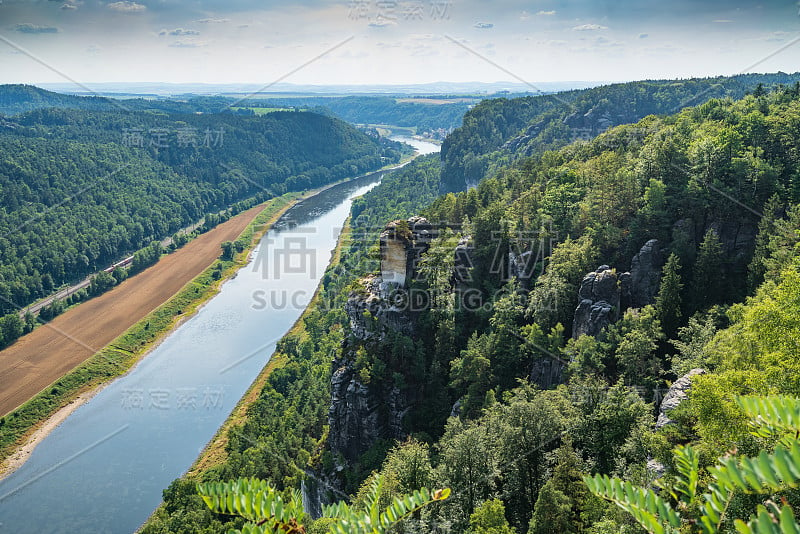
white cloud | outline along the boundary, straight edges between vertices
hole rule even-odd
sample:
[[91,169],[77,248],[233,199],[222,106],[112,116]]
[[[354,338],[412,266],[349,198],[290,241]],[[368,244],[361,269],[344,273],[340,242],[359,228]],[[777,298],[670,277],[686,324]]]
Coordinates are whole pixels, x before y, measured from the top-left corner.
[[75,10],[79,7],[74,3],[70,2],[66,2],[59,8],[62,10]]
[[142,4],[137,3],[133,1],[124,0],[107,4],[108,8],[115,11],[129,13],[138,13],[146,10],[146,6]]
[[379,19],[369,23],[368,26],[374,28],[383,28],[396,25],[397,24],[393,21],[385,19]]
[[168,46],[175,48],[197,48],[202,47],[207,45],[208,43],[189,40],[179,40],[169,44]]
[[172,36],[195,36],[200,34],[200,32],[196,30],[187,29],[179,28],[171,30],[162,29],[159,33],[159,35],[163,36],[167,35]]
[[494,24],[491,23],[479,22],[474,25],[474,28],[479,29],[490,29],[494,27]]
[[230,22],[230,19],[226,18],[206,18],[204,19],[194,20],[195,23],[208,24],[225,23]]
[[57,33],[60,31],[58,27],[38,25],[29,23],[21,23],[14,26],[14,30],[21,33],[32,34],[40,34]]
[[556,15],[556,11],[555,10],[551,10],[547,11],[542,10],[536,13],[537,16],[552,16]]
[[592,31],[605,30],[609,28],[598,24],[584,24],[577,26],[573,27],[572,30],[577,31]]
[[734,20],[726,19],[716,19],[711,22],[716,23],[722,23],[720,24],[732,23],[733,21]]

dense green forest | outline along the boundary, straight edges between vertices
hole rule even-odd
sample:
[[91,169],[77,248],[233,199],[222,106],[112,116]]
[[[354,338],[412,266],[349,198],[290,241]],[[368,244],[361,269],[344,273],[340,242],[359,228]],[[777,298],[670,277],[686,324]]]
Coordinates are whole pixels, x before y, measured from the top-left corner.
[[245,201],[262,200],[291,191],[307,190],[370,170],[397,160],[408,149],[397,143],[368,137],[342,121],[307,112],[281,112],[262,117],[247,117],[228,114],[175,114],[123,111],[91,111],[84,109],[38,109],[5,120],[0,135],[0,206],[0,312],[6,314],[20,308],[65,283],[76,281],[151,243],[166,237],[212,213]]
[[687,106],[697,106],[712,98],[729,97],[737,99],[761,85],[768,88],[796,83],[800,74],[748,74],[726,77],[678,80],[654,80],[615,84],[587,89],[562,92],[556,94],[512,99],[492,99],[481,102],[465,117],[463,126],[448,136],[442,147],[442,157],[444,164],[443,191],[459,191],[468,184],[473,185],[514,160],[547,150],[559,148],[577,139],[590,139],[612,126],[636,122],[649,114],[672,114]]
[[[405,100],[399,103],[397,98],[386,96],[349,96],[345,97],[307,97],[252,99],[238,105],[254,107],[290,107],[323,109],[346,121],[358,124],[381,124],[410,127],[416,127],[418,132],[428,132],[440,129],[448,131],[460,126],[462,117],[473,104],[469,101],[465,102],[434,104],[424,102],[416,102]],[[480,99],[474,98],[475,103]]]
[[[392,497],[424,486],[453,488],[452,498],[399,527],[398,532],[642,532],[632,517],[593,495],[581,478],[587,474],[612,474],[645,486],[677,474],[673,446],[692,442],[698,452],[701,474],[729,450],[750,456],[775,447],[776,437],[754,436],[733,396],[740,394],[798,393],[795,356],[800,350],[798,265],[800,93],[795,85],[768,91],[756,84],[743,100],[715,99],[677,113],[616,127],[589,141],[518,157],[471,190],[434,199],[440,165],[434,157],[421,158],[394,174],[353,206],[352,232],[344,244],[342,260],[325,275],[321,299],[304,317],[302,334],[285,337],[278,350],[290,357],[288,365],[274,371],[244,424],[230,431],[227,462],[201,475],[203,481],[252,476],[271,480],[281,488],[314,486],[333,501],[352,493],[357,503],[364,496],[362,482],[378,469]],[[365,289],[354,280],[378,269],[378,235],[387,221],[421,212],[437,226],[438,234],[418,265],[423,275],[411,287],[429,294],[428,306],[412,314],[414,331],[389,333],[367,343],[353,337],[345,307]],[[405,440],[377,439],[354,462],[343,459],[330,446],[331,356],[358,371],[356,381],[389,412],[398,390],[417,400],[404,419]],[[575,312],[585,275],[597,271],[618,283],[644,245],[655,238],[662,253],[657,289],[646,298],[620,297],[609,321],[594,335],[575,335]],[[219,532],[225,519],[204,507],[191,480],[178,479],[164,492],[165,502],[144,532]],[[734,519],[748,519],[765,497],[732,491],[720,530],[732,532]],[[688,399],[666,415],[657,410],[669,386],[694,368]],[[458,247],[467,242],[471,250],[468,276],[455,276]],[[543,260],[519,268],[512,259],[547,243]],[[771,497],[796,505],[800,496],[790,488]],[[560,368],[556,380],[544,380],[543,363]],[[465,305],[463,294],[480,295],[480,305]],[[491,119],[478,108],[465,119],[466,130],[472,114]]]
[[226,111],[234,99],[221,97],[204,97],[198,96],[185,100],[154,98],[137,98],[117,99],[99,96],[80,96],[57,93],[29,85],[0,85],[0,115],[12,116],[39,109],[55,108],[62,109],[75,109],[89,111],[157,111],[171,113],[217,113]]
[[314,97],[303,96],[291,97],[281,96],[269,97],[259,96],[245,99],[222,96],[191,96],[183,100],[156,98],[138,98],[116,99],[104,97],[89,97],[60,94],[25,85],[0,85],[0,115],[12,116],[35,110],[53,108],[92,111],[141,111],[190,114],[199,113],[248,115],[261,108],[307,109],[325,115],[334,116],[355,124],[382,124],[417,128],[417,132],[449,131],[460,126],[462,117],[480,98],[474,97],[451,103],[434,104],[423,101],[417,102],[405,100],[399,102],[397,97],[383,96],[336,96]]

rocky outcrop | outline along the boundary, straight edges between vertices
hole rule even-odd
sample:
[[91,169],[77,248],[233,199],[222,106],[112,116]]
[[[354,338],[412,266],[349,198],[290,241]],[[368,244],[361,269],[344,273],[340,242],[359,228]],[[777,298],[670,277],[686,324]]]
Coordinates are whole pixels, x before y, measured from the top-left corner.
[[696,221],[690,218],[685,218],[677,221],[672,228],[673,239],[682,242],[687,249],[693,249],[699,246],[708,230],[713,230],[721,242],[724,255],[728,261],[734,264],[747,264],[755,246],[755,241],[758,230],[756,222],[743,218],[739,218],[728,221]]
[[674,422],[668,415],[668,412],[679,406],[682,401],[686,399],[691,388],[692,377],[706,373],[703,369],[693,369],[674,382],[663,399],[660,405],[658,418],[655,427],[658,429]]
[[575,340],[582,335],[598,336],[608,325],[614,322],[619,318],[620,300],[620,289],[618,277],[615,271],[606,265],[602,265],[594,272],[588,273],[582,281],[579,291],[579,303],[575,311],[572,336]]
[[356,352],[366,349],[372,357],[380,357],[382,346],[389,333],[413,334],[416,310],[408,304],[408,287],[417,275],[417,264],[422,254],[427,250],[434,235],[433,228],[425,218],[414,217],[406,221],[394,221],[386,226],[380,237],[381,266],[379,276],[368,276],[359,281],[357,289],[352,292],[344,306],[350,322],[350,334],[343,344],[342,350],[333,361],[331,383],[331,403],[328,416],[329,430],[328,443],[331,451],[354,463],[379,439],[399,439],[404,437],[402,420],[417,401],[413,389],[372,383],[361,375],[356,365]]
[[621,312],[629,308],[640,308],[654,303],[659,289],[662,268],[665,262],[665,254],[658,240],[652,239],[645,243],[637,254],[632,259],[630,272],[617,273],[605,264],[584,277],[579,290],[579,303],[575,311],[572,336],[576,339],[582,334],[597,336],[608,326],[619,319]]
[[553,354],[542,354],[539,358],[535,359],[531,366],[530,381],[541,389],[549,389],[561,383],[563,379],[565,370],[569,362],[560,358]]
[[394,386],[388,393],[376,390],[361,382],[353,366],[344,360],[338,360],[331,380],[332,392],[329,419],[330,429],[328,443],[332,452],[341,454],[348,462],[355,462],[379,439],[399,439],[404,437],[402,420],[411,408],[412,404],[406,393]]
[[466,288],[471,280],[471,270],[473,266],[472,258],[474,251],[474,247],[472,243],[471,236],[464,236],[459,241],[454,251],[454,256],[453,279],[454,285],[457,290],[462,290]]
[[406,288],[415,276],[417,264],[422,255],[429,247],[434,234],[432,225],[425,219],[421,217],[412,217],[406,221],[402,220],[393,221],[386,226],[380,237],[381,271],[381,280],[386,290],[390,286]]
[[662,269],[665,262],[665,254],[658,240],[652,239],[645,243],[637,254],[632,259],[630,272],[621,274],[619,278],[622,295],[621,301],[623,310],[629,308],[640,308],[654,303],[659,289]]

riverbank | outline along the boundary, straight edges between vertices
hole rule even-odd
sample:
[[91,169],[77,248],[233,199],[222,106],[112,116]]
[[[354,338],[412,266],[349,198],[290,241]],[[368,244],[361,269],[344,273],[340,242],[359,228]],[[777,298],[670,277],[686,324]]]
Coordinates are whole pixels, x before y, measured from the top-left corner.
[[[23,464],[38,443],[83,403],[110,382],[130,370],[183,320],[192,315],[202,304],[215,295],[223,282],[237,271],[246,261],[246,255],[252,247],[248,247],[235,261],[219,262],[217,251],[212,261],[207,263],[199,275],[194,276],[175,291],[170,291],[157,307],[144,315],[101,349],[88,356],[73,369],[69,370],[0,420],[0,480]],[[231,237],[240,238],[263,233],[266,229],[256,232],[256,227],[260,225],[268,226],[280,217],[288,208],[307,196],[294,193],[273,199],[240,215],[247,219],[247,226]],[[126,286],[118,288],[130,293],[141,293],[143,289],[136,279],[148,274],[152,277],[159,270],[171,270],[172,265],[165,265],[168,256],[135,277],[125,281]],[[90,304],[105,304],[101,299],[122,301],[125,296],[119,297],[112,291],[74,310],[91,314]],[[101,321],[98,313],[95,317],[81,318],[82,322]],[[66,322],[71,318],[64,314],[55,321]],[[185,248],[184,254],[193,254],[192,248]],[[100,307],[101,313],[107,310],[110,304]],[[84,351],[90,350],[89,346],[83,346]],[[177,255],[172,261],[181,260]],[[161,278],[169,273],[160,273]]]
[[[289,361],[288,356],[276,350],[271,356],[267,364],[249,387],[227,419],[205,447],[188,471],[185,476],[194,477],[207,470],[222,464],[226,461],[227,457],[225,449],[228,441],[228,436],[230,429],[237,425],[242,424],[246,419],[248,409],[257,399],[272,372],[285,366]],[[294,336],[300,339],[304,333],[303,322],[312,310],[318,305],[322,288],[321,283],[316,289],[308,305],[289,331],[284,336]],[[327,269],[331,269],[338,265],[342,255],[343,244],[351,235],[349,216],[343,227],[334,249]]]
[[11,414],[0,420],[0,458],[6,459],[0,469],[0,479],[24,463],[35,445],[82,403],[113,380],[129,371],[179,324],[217,293],[223,281],[232,276],[246,263],[250,252],[259,239],[283,213],[298,202],[312,197],[337,184],[331,184],[313,191],[285,195],[260,206],[260,211],[240,234],[238,240],[244,240],[249,245],[233,261],[225,262],[216,260],[199,275],[188,283],[176,294],[84,363],[46,388]]

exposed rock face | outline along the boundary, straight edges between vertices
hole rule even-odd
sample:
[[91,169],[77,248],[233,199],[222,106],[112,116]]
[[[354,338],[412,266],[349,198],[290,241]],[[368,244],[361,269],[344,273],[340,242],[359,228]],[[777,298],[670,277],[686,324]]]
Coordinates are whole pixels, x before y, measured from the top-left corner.
[[548,355],[543,355],[534,361],[531,367],[530,379],[532,383],[543,389],[549,389],[561,383],[563,379],[564,372],[568,364],[568,362],[559,358]]
[[407,396],[396,387],[391,389],[387,395],[377,391],[360,381],[353,366],[341,359],[335,362],[332,378],[332,394],[329,418],[330,429],[328,442],[332,452],[341,454],[349,462],[354,462],[379,439],[398,439],[403,437],[402,420],[412,406]]
[[622,311],[629,308],[639,308],[654,303],[659,288],[662,268],[665,262],[664,252],[657,239],[650,239],[634,257],[631,263],[631,271],[617,274],[606,265],[599,267],[595,272],[589,273],[584,277],[579,290],[579,303],[575,311],[572,336],[576,339],[582,334],[597,336],[610,324],[618,320]]
[[668,412],[679,406],[682,401],[688,398],[688,393],[691,388],[692,377],[706,373],[703,369],[693,369],[672,384],[661,403],[659,410],[659,415],[655,427],[658,429],[674,422],[668,415]]
[[662,268],[665,262],[665,255],[658,240],[652,239],[645,243],[638,253],[632,259],[630,273],[624,273],[619,277],[623,295],[622,308],[640,308],[654,303],[659,288]]
[[355,366],[356,351],[362,348],[379,355],[383,343],[390,332],[397,332],[407,335],[413,334],[415,312],[408,306],[406,289],[417,274],[416,267],[422,253],[427,250],[434,235],[432,226],[425,218],[414,217],[406,221],[395,221],[387,225],[380,238],[381,262],[381,275],[366,277],[360,281],[360,289],[351,293],[344,307],[350,321],[350,335],[332,364],[332,395],[328,418],[330,429],[328,443],[333,454],[340,454],[349,462],[354,462],[379,439],[399,439],[404,437],[402,420],[417,401],[412,390],[364,383]]
[[460,239],[454,251],[454,265],[453,280],[456,289],[464,290],[471,280],[471,275],[470,270],[473,266],[472,257],[474,250],[471,240],[471,236],[465,236]]
[[408,287],[416,272],[416,266],[422,254],[429,248],[433,235],[433,227],[427,220],[421,217],[412,217],[408,221],[398,220],[388,224],[380,236],[381,268],[381,281],[385,286]]
[[575,311],[572,336],[575,340],[582,335],[598,336],[609,324],[614,322],[619,318],[620,300],[620,288],[617,274],[608,265],[602,265],[595,272],[589,273],[584,277],[579,290],[579,303]]
[[536,272],[537,262],[544,259],[542,254],[542,250],[532,251],[528,250],[518,254],[509,251],[509,273],[511,277],[516,277],[521,288],[525,290],[530,290],[533,284],[535,277],[542,273]]
[[[395,287],[385,284],[380,277],[370,276],[360,280],[361,291],[355,291],[351,293],[344,307],[350,321],[351,334],[356,340],[363,341],[371,340],[376,341],[382,340],[388,331],[396,331],[408,335],[412,332],[413,327],[411,315],[406,304],[405,294],[402,287]],[[364,313],[369,311],[369,316]]]
[[758,231],[756,223],[743,218],[727,221],[696,221],[689,218],[678,220],[672,227],[673,239],[678,238],[686,242],[686,247],[693,248],[699,246],[708,230],[714,230],[720,241],[726,258],[733,263],[747,263],[754,249],[756,236]]
[[757,231],[757,225],[752,222],[744,220],[738,220],[734,221],[712,222],[707,227],[698,237],[697,241],[701,242],[705,233],[709,229],[714,230],[721,242],[725,256],[731,261],[735,263],[740,263],[748,260],[754,248]]

